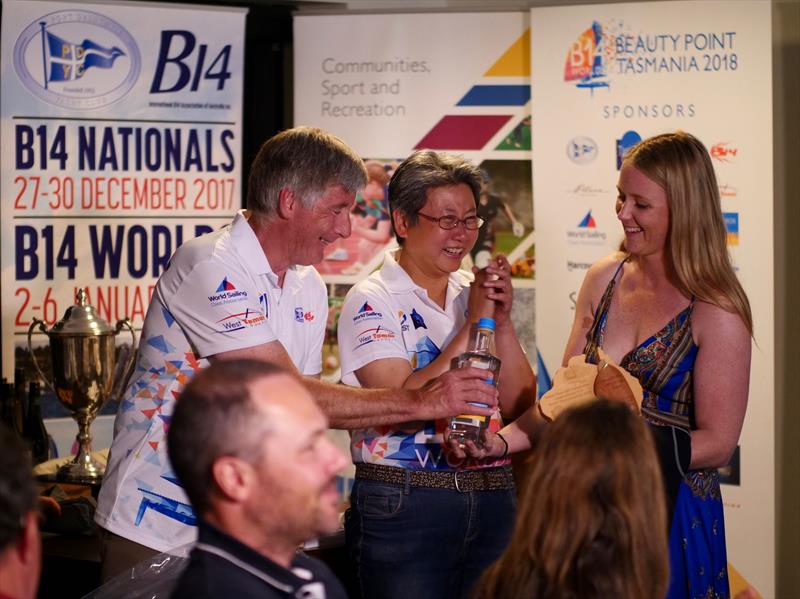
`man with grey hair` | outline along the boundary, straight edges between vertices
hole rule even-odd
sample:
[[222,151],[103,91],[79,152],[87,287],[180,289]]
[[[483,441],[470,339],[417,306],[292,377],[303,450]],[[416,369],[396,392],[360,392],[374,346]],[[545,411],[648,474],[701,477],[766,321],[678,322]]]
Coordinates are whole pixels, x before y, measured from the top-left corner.
[[215,362],[188,383],[173,414],[168,437],[169,457],[199,519],[199,538],[172,598],[181,599],[304,597],[310,599],[345,599],[346,593],[327,566],[296,550],[304,541],[335,531],[339,525],[336,474],[348,463],[347,457],[326,437],[327,420],[304,386],[289,372],[260,360],[227,360]]
[[168,461],[164,440],[176,399],[189,379],[217,359],[252,358],[282,366],[302,379],[333,427],[347,429],[450,416],[465,411],[468,399],[488,404],[486,415],[498,404],[494,392],[486,389],[479,369],[447,373],[419,390],[351,389],[318,381],[327,309],[327,289],[312,265],[320,261],[327,244],[350,235],[350,212],[357,191],[366,184],[366,171],[360,158],[340,139],[313,127],[297,127],[274,136],[262,146],[250,170],[246,211],[240,211],[229,226],[184,243],[174,254],[157,284],[143,326],[136,367],[120,405],[108,467],[99,497],[96,520],[104,531],[104,580],[149,556],[189,542],[195,539],[197,517]]

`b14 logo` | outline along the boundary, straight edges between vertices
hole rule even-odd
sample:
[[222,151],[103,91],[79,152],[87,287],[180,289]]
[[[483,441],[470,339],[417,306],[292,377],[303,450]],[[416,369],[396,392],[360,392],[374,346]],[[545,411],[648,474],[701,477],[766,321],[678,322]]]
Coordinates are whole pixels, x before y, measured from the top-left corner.
[[212,58],[207,44],[198,44],[195,34],[184,30],[166,30],[161,33],[160,48],[153,80],[149,92],[155,94],[182,91],[189,85],[189,91],[197,91],[202,80],[215,82],[216,90],[223,90],[227,79],[231,78],[229,67],[231,44],[224,45]]

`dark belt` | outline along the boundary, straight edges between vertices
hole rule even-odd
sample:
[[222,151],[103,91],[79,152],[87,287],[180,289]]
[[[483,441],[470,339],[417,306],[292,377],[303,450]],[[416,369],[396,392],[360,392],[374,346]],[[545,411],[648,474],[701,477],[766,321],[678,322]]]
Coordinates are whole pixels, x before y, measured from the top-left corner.
[[470,469],[437,471],[427,470],[414,470],[382,465],[363,463],[357,463],[355,477],[359,479],[377,481],[400,485],[408,485],[414,487],[421,487],[454,490],[461,492],[501,490],[506,490],[515,488],[512,470],[510,466]]

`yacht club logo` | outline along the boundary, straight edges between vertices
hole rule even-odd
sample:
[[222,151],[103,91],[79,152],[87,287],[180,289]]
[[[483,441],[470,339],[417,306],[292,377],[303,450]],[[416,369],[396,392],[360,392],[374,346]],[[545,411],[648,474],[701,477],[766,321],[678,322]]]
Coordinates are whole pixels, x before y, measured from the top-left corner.
[[571,161],[577,164],[587,164],[591,162],[597,157],[598,149],[596,142],[591,138],[584,136],[578,136],[569,141],[567,145],[567,154]]
[[96,109],[117,101],[127,94],[138,79],[141,69],[141,56],[137,45],[130,33],[117,22],[99,13],[82,10],[68,10],[50,13],[29,24],[17,38],[13,51],[13,67],[21,82],[35,96],[52,105],[74,109]]

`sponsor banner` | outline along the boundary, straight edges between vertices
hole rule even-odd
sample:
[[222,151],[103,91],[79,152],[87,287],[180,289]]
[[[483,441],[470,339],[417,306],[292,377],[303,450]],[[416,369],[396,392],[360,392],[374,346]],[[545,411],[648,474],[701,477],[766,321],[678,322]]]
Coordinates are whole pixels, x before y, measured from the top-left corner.
[[[576,299],[588,265],[619,247],[623,234],[614,211],[618,173],[625,152],[642,138],[682,128],[698,137],[707,146],[716,171],[731,255],[752,305],[758,347],[754,346],[748,411],[735,464],[725,476],[726,528],[730,562],[765,596],[774,596],[774,445],[762,441],[772,438],[774,417],[773,328],[773,258],[771,245],[757,242],[772,237],[772,194],[771,16],[769,3],[755,1],[711,2],[669,2],[537,8],[531,11],[532,46],[533,132],[534,187],[537,198],[548,198],[535,204],[537,267],[536,311],[549,317],[536,320],[536,336],[540,357],[540,381],[558,369],[573,319]],[[760,93],[741,94],[743,88]]]
[[[241,120],[245,10],[189,7],[173,8],[152,4],[41,2],[7,0],[3,2],[0,110],[0,216],[3,226],[2,247],[2,375],[13,379],[14,368],[30,364],[26,334],[34,318],[53,324],[73,302],[78,288],[86,288],[90,302],[111,325],[128,316],[139,329],[156,282],[176,248],[189,239],[222,226],[241,205]],[[253,315],[240,314],[220,328],[254,326]],[[37,357],[46,361],[46,337],[36,334]],[[222,288],[209,301],[228,302],[231,290]]]

